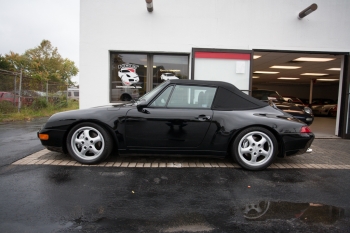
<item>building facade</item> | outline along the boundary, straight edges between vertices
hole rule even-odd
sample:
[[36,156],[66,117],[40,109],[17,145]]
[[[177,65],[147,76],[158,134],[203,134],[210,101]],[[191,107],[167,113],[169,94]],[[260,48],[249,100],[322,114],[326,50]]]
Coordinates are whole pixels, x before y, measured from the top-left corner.
[[[327,95],[337,99],[338,107],[336,134],[344,138],[350,137],[349,116],[349,80],[350,24],[350,0],[318,0],[314,1],[300,0],[261,0],[168,0],[164,1],[152,0],[153,11],[149,11],[147,3],[142,0],[107,0],[101,1],[85,0],[80,2],[80,108],[84,108],[124,101],[139,97],[165,80],[170,78],[217,80],[231,82],[248,94],[255,87],[279,88],[295,95],[309,97],[310,90],[321,95],[328,91]],[[268,54],[303,54],[307,57],[336,57],[339,62],[340,71],[334,75],[338,77],[335,84],[313,85],[316,79],[308,79],[307,84],[288,84],[268,82],[254,83],[254,56],[259,54],[263,57]],[[318,9],[306,13],[304,18],[299,17],[300,12],[315,3]]]

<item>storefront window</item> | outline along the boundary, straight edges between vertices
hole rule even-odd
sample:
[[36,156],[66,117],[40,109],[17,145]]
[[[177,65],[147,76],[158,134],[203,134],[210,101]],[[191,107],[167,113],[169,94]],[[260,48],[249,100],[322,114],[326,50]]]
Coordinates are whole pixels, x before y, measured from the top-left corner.
[[[171,79],[189,79],[189,55],[166,55],[144,54],[111,52],[111,102],[129,101],[133,99],[137,99],[164,81]],[[151,70],[147,69],[147,65],[151,65]]]
[[147,54],[134,54],[112,53],[111,56],[111,102],[125,101],[129,101],[133,99],[136,99],[146,93],[147,71]]
[[188,61],[189,59],[188,55],[154,55],[153,58],[153,87],[154,87],[158,85],[162,82],[169,79],[188,79],[189,77],[189,65]]

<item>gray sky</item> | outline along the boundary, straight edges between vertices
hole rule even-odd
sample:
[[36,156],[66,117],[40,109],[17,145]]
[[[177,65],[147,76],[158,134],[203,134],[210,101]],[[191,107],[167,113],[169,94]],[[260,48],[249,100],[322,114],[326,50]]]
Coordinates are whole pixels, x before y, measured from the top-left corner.
[[[28,49],[36,47],[45,39],[50,41],[54,47],[57,47],[58,51],[63,58],[67,58],[75,62],[75,64],[79,69],[79,4],[80,0],[0,0],[0,54],[4,55],[12,51],[16,53],[23,54]],[[79,76],[72,78],[73,81],[78,82]]]

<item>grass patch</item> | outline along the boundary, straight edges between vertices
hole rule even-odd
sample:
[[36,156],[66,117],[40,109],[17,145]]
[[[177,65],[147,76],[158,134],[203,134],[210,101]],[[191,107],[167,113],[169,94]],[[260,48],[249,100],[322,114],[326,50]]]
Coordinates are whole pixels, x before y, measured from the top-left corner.
[[27,121],[31,120],[35,118],[44,117],[48,117],[58,112],[79,109],[79,102],[71,100],[65,101],[67,100],[60,100],[53,103],[47,103],[41,99],[37,99],[39,100],[35,100],[31,106],[23,106],[19,112],[16,106],[10,106],[6,103],[0,102],[0,122],[21,121],[25,120]]

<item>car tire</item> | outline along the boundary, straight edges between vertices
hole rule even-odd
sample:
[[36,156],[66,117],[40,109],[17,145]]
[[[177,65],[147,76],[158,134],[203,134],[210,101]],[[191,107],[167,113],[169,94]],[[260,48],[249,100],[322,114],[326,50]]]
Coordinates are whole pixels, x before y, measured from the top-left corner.
[[70,130],[68,134],[66,143],[68,152],[72,158],[83,164],[95,164],[100,162],[104,160],[109,156],[113,149],[113,140],[109,133],[102,127],[94,123],[87,123],[81,123],[75,126]]
[[263,170],[270,166],[277,154],[278,150],[278,144],[276,139],[274,135],[268,130],[264,128],[260,127],[252,127],[246,129],[242,131],[238,134],[233,142],[232,151],[232,155],[236,162],[242,167],[248,170]]

